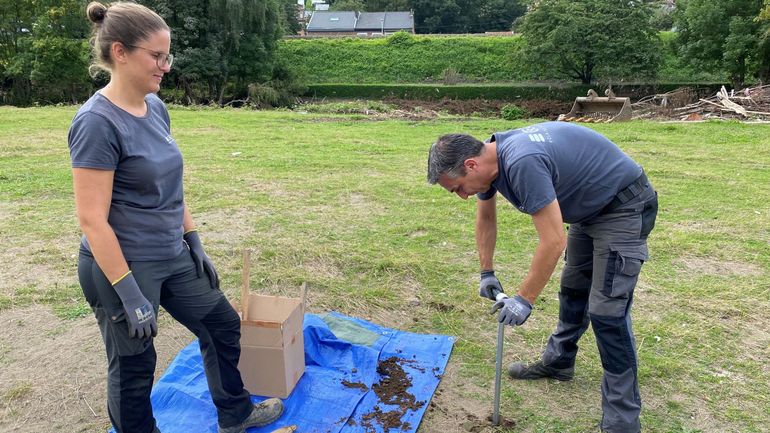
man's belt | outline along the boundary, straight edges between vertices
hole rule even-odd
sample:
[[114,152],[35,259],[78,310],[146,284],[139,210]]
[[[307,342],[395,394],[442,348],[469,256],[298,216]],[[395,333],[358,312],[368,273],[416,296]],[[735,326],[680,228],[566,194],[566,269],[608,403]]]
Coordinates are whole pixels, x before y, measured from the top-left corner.
[[603,208],[601,214],[606,213],[615,209],[626,203],[644,191],[649,186],[649,182],[644,172],[640,176],[630,184],[617,193],[611,202]]

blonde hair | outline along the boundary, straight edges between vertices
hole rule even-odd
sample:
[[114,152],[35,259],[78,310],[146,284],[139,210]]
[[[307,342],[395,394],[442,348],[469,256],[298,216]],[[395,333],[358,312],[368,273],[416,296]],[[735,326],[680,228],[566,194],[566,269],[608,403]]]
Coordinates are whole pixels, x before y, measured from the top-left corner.
[[[103,71],[109,73],[113,64],[111,56],[111,47],[113,43],[120,42],[125,46],[138,45],[139,42],[148,38],[155,32],[163,30],[169,31],[169,27],[157,13],[142,5],[130,2],[118,2],[112,3],[107,6],[99,2],[92,2],[87,6],[86,14],[93,26],[91,43],[93,58],[89,71],[92,77]],[[127,46],[128,50],[134,49]]]

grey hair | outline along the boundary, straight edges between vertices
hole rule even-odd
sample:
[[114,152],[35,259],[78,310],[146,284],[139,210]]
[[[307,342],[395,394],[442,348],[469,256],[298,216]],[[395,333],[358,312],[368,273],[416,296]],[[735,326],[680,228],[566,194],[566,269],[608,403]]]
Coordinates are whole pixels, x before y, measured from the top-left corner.
[[446,175],[451,178],[455,178],[466,175],[466,171],[464,165],[465,160],[475,157],[480,155],[484,145],[481,141],[469,135],[463,134],[449,134],[439,137],[429,150],[427,179],[430,184],[436,184],[441,175]]

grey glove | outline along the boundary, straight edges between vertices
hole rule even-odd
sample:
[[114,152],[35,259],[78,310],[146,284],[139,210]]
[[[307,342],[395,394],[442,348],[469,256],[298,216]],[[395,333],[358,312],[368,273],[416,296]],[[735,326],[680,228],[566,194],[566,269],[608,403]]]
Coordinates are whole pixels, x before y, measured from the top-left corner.
[[201,277],[201,273],[205,271],[210,281],[211,287],[218,290],[219,288],[219,279],[212,262],[209,257],[205,254],[197,231],[193,230],[183,235],[183,237],[189,248],[191,255],[196,266],[196,271],[199,278]]
[[501,323],[513,326],[519,326],[523,325],[531,314],[532,306],[529,302],[519,295],[517,295],[512,298],[505,298],[495,303],[490,312],[490,314],[494,314],[497,310],[501,310],[498,316],[498,321]]
[[487,270],[481,272],[480,277],[479,292],[479,296],[489,299],[494,301],[497,293],[500,292],[500,293],[504,292],[500,282],[495,275],[493,270]]
[[157,324],[153,306],[143,295],[133,275],[129,273],[112,286],[121,300],[125,311],[128,324],[129,338],[148,338],[157,336]]

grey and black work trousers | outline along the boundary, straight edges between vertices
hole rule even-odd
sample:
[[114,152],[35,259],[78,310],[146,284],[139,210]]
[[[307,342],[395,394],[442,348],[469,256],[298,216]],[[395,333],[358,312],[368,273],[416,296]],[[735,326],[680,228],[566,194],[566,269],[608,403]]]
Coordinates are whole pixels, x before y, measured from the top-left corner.
[[[198,275],[189,251],[186,247],[182,254],[172,260],[129,262],[129,266],[144,296],[154,305],[156,316],[160,305],[173,317],[198,337],[206,377],[213,401],[217,409],[219,426],[227,427],[240,423],[251,413],[253,406],[237,369],[240,353],[240,318],[220,290],[212,289],[208,275]],[[78,266],[79,279],[83,292],[95,315],[105,344],[108,364],[108,414],[117,433],[159,433],[151,408],[150,397],[156,363],[156,354],[152,338],[141,339],[129,338],[124,309],[118,296],[90,253],[81,249]]]
[[566,368],[574,365],[578,349],[578,341],[590,323],[594,331],[604,371],[601,387],[603,416],[601,423],[601,430],[612,433],[638,433],[641,429],[640,421],[641,403],[638,384],[636,349],[630,314],[634,291],[642,264],[648,259],[647,237],[654,226],[658,206],[656,192],[647,181],[640,193],[626,202],[608,209],[587,221],[570,225],[559,294],[560,304],[559,320],[556,329],[549,339],[542,358],[544,364],[558,368]]

